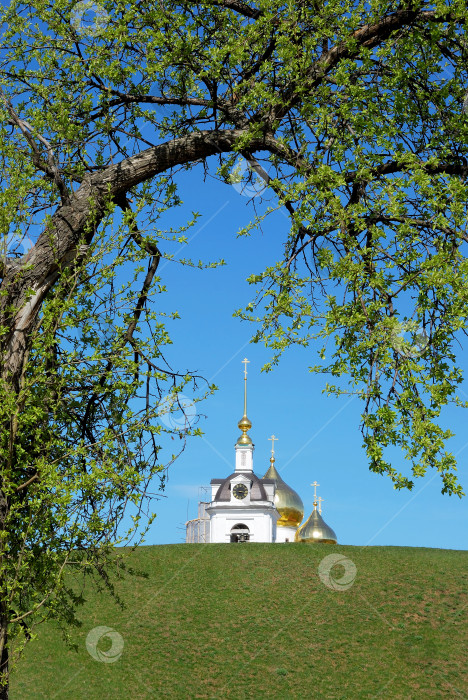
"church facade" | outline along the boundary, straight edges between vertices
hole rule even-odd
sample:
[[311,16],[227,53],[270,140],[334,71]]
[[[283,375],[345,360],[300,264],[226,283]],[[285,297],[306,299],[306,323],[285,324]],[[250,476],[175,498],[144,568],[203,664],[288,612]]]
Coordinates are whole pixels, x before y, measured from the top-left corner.
[[[304,516],[304,507],[300,497],[280,476],[275,466],[274,445],[276,438],[272,435],[272,448],[269,468],[261,479],[253,471],[253,460],[254,446],[248,431],[253,427],[247,415],[247,372],[246,367],[248,360],[244,360],[244,413],[238,424],[241,433],[235,445],[235,470],[229,476],[211,479],[211,502],[199,503],[199,518],[186,522],[186,542],[191,543],[201,542],[220,543],[249,542],[264,542],[269,543],[303,541],[336,541],[336,535],[323,521],[317,509],[316,497],[314,501],[314,511],[302,528],[298,528]],[[307,536],[297,537],[307,524]],[[313,522],[312,530],[309,524]]]
[[210,518],[210,542],[237,542],[242,541],[275,542],[277,535],[277,522],[279,515],[274,503],[276,487],[274,479],[261,479],[253,472],[253,445],[250,437],[247,433],[250,423],[245,413],[239,424],[243,432],[235,447],[235,471],[227,477],[211,480],[212,500],[205,510]]

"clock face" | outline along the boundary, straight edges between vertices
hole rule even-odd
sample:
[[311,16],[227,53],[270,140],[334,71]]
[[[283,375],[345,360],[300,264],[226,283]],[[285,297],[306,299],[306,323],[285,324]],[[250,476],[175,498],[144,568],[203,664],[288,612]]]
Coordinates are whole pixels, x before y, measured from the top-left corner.
[[236,499],[243,499],[247,496],[248,490],[246,485],[244,484],[236,484],[233,489],[233,493]]

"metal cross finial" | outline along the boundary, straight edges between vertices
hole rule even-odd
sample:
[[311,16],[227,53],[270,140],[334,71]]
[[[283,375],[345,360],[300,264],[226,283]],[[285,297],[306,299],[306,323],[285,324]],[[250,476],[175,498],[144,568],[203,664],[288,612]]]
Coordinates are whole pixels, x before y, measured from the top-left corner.
[[251,362],[246,358],[241,362],[244,363],[244,374],[245,380],[247,377],[247,364]]
[[273,435],[267,439],[272,441],[272,445],[271,452],[272,456],[274,456],[274,442],[279,440]]
[[322,512],[322,502],[325,500],[321,497],[318,498],[319,506],[319,513],[321,516]]
[[315,481],[310,485],[314,487],[314,501],[317,501],[317,492],[316,494],[317,488],[320,484],[317,484],[319,483]]

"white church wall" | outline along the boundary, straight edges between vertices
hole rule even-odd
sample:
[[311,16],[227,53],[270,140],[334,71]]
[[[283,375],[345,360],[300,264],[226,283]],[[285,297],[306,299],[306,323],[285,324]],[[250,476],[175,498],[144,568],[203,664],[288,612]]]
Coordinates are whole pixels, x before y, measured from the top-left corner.
[[245,524],[249,529],[251,542],[273,542],[275,520],[270,512],[264,512],[254,513],[250,510],[239,508],[234,514],[231,510],[228,514],[222,513],[214,513],[211,518],[211,542],[230,542],[231,532],[232,528],[238,524]]
[[212,502],[215,498],[215,497],[220,485],[223,482],[221,482],[217,483],[211,484],[211,493],[212,491],[211,498]]
[[290,542],[294,542],[294,539],[297,528],[291,527],[277,526],[276,531],[276,539],[275,541],[279,543],[288,541]]
[[253,471],[253,446],[249,445],[245,446],[236,445],[235,448],[236,452],[235,463],[235,472],[249,472]]

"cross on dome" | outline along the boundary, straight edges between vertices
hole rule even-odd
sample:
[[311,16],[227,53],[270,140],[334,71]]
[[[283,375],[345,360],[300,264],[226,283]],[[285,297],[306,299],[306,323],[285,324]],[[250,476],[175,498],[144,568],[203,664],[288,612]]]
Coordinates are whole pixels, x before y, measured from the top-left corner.
[[269,442],[270,440],[272,441],[271,454],[273,457],[275,453],[274,450],[274,442],[279,440],[273,434],[269,439],[268,437]]
[[[318,501],[317,500],[317,487],[321,485],[317,482],[315,481],[310,485],[314,487],[314,502]],[[316,506],[316,503],[315,504]]]

